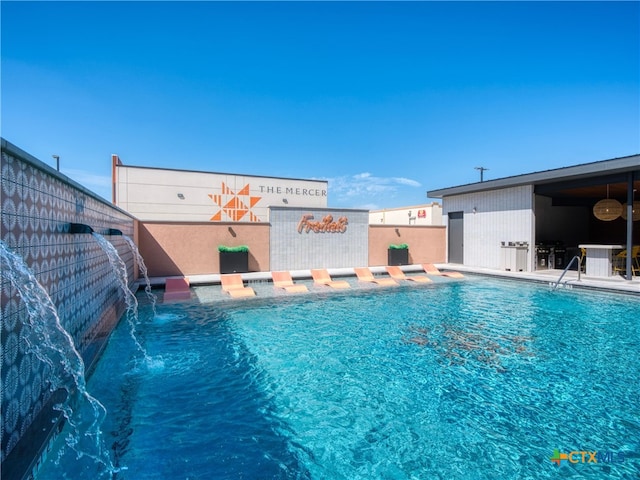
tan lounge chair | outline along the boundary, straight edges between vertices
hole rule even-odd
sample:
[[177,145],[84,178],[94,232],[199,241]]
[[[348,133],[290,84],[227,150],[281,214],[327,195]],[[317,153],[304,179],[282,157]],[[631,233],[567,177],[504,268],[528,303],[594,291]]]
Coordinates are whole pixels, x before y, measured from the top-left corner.
[[386,269],[389,274],[393,279],[398,280],[405,280],[412,281],[420,283],[430,283],[433,281],[425,276],[406,276],[402,270],[397,266],[387,266]]
[[441,276],[447,276],[453,278],[464,278],[463,274],[459,272],[449,271],[440,271],[435,265],[431,264],[422,264],[423,268],[428,275]]
[[350,284],[345,280],[335,281],[332,280],[327,270],[325,269],[315,269],[311,271],[312,277],[315,285],[322,285],[329,286],[333,288],[342,289],[350,288]]
[[250,287],[245,287],[242,278],[240,274],[226,274],[220,276],[222,290],[227,293],[232,297],[236,298],[243,297],[256,296],[255,291]]
[[272,272],[271,274],[273,282],[274,287],[284,289],[288,293],[304,292],[308,292],[308,289],[306,285],[296,285],[293,281],[290,272],[286,271],[282,271],[280,272]]
[[180,278],[167,278],[165,282],[165,289],[163,297],[164,301],[191,299],[190,284],[188,278],[182,277]]
[[354,269],[356,274],[359,281],[366,282],[375,283],[381,285],[387,286],[394,285],[398,285],[398,282],[392,278],[376,278],[372,273],[368,267],[359,267]]

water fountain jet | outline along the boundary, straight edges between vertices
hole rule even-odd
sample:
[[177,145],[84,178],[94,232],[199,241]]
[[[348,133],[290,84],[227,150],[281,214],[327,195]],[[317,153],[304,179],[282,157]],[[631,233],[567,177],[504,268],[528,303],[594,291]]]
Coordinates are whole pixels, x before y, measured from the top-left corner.
[[88,225],[79,223],[69,223],[68,228],[68,233],[73,234],[90,234],[94,232],[93,228]]
[[[71,430],[65,439],[67,445],[75,451],[79,456],[86,455],[103,465],[106,471],[112,474],[117,471],[112,462],[108,450],[105,446],[100,428],[106,414],[106,408],[88,392],[85,377],[85,366],[72,337],[62,325],[56,308],[47,292],[21,257],[8,248],[0,239],[0,263],[2,267],[2,277],[7,278],[25,305],[28,314],[21,326],[21,337],[26,344],[25,352],[34,355],[49,371],[47,377],[49,381],[48,388],[54,401],[53,409],[61,413]],[[91,413],[88,419],[83,412],[87,407]],[[51,419],[56,423],[61,417]]]
[[138,263],[138,268],[143,277],[145,281],[145,291],[148,298],[152,306],[153,315],[154,317],[157,315],[156,308],[156,296],[152,292],[151,286],[146,265],[142,256],[137,246],[133,240],[129,237],[127,235],[123,235],[123,239],[127,242]]
[[96,240],[107,256],[112,267],[119,286],[124,295],[127,308],[127,320],[129,324],[131,337],[134,342],[147,361],[150,359],[146,351],[140,343],[136,335],[136,325],[138,321],[138,303],[136,298],[128,286],[128,277],[127,268],[114,246],[103,236],[93,231],[92,235]]

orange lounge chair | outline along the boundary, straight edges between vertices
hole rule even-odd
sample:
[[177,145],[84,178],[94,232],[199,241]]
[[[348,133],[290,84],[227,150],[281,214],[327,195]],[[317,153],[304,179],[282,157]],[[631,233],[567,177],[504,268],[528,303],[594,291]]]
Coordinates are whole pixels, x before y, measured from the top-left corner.
[[220,276],[222,290],[227,293],[232,297],[236,298],[241,297],[247,297],[256,295],[254,290],[250,287],[245,287],[242,278],[240,274],[226,274]]
[[366,282],[375,283],[381,285],[387,286],[394,285],[398,285],[398,282],[392,278],[375,278],[374,276],[368,267],[359,267],[354,269],[356,274],[359,281]]
[[167,278],[165,282],[165,291],[163,297],[164,301],[176,300],[191,299],[190,284],[188,278],[182,277],[180,278]]
[[286,271],[282,271],[280,272],[272,272],[271,274],[273,282],[274,287],[284,289],[287,293],[304,292],[308,292],[308,289],[306,285],[296,285],[293,281],[290,272]]
[[397,266],[387,266],[386,269],[389,274],[393,279],[398,280],[407,280],[416,282],[421,283],[430,283],[433,281],[425,276],[406,276],[402,270]]
[[431,264],[422,264],[423,268],[428,275],[441,276],[446,276],[454,278],[464,278],[463,274],[459,272],[449,271],[440,271],[435,265]]
[[312,277],[315,285],[324,285],[329,286],[333,288],[342,289],[350,288],[350,284],[345,280],[335,281],[332,280],[327,270],[325,269],[316,269],[311,271]]

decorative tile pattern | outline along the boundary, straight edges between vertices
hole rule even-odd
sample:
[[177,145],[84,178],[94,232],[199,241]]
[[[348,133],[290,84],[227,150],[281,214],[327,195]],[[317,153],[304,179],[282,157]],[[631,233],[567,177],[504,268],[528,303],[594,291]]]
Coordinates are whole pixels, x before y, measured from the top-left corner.
[[[61,322],[73,338],[77,349],[87,365],[93,361],[97,350],[91,346],[97,337],[104,337],[105,329],[112,327],[126,308],[107,257],[91,235],[73,235],[66,233],[70,222],[90,225],[98,234],[110,228],[121,230],[125,235],[133,236],[134,220],[131,216],[94,196],[89,192],[3,140],[1,164],[1,210],[0,237],[5,244],[24,259],[49,294],[58,311]],[[2,411],[0,452],[3,464],[23,436],[30,435],[29,428],[51,395],[49,388],[50,368],[30,352],[24,338],[27,310],[7,278],[2,276],[0,287],[1,306],[0,310],[1,368],[2,395],[0,399]],[[130,282],[134,281],[134,257],[124,238],[113,236],[109,237],[127,266]]]
[[262,197],[251,195],[250,184],[247,183],[241,190],[236,193],[223,182],[221,182],[221,193],[208,195],[211,199],[220,209],[211,217],[210,221],[242,221],[259,222],[260,218],[252,210],[260,201]]

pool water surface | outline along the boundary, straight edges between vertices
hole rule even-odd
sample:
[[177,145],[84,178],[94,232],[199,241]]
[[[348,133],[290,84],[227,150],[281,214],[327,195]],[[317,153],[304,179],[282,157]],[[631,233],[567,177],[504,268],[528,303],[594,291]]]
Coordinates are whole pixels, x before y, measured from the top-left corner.
[[[579,291],[552,291],[543,285],[472,277],[463,281],[437,282],[431,285],[372,289],[221,303],[197,301],[158,305],[155,318],[141,296],[138,335],[151,360],[142,359],[123,321],[116,330],[87,387],[109,410],[102,427],[120,479],[512,479],[587,478],[635,479],[640,477],[640,360],[640,298],[629,296]],[[102,468],[86,457],[81,458],[57,441],[38,478],[96,478]],[[578,454],[557,462],[550,461],[555,452],[600,452],[597,464]]]

